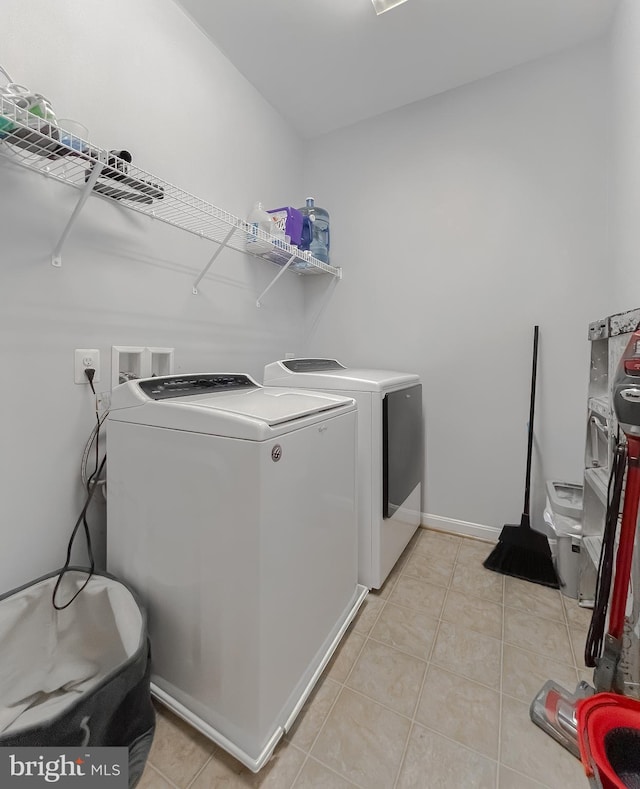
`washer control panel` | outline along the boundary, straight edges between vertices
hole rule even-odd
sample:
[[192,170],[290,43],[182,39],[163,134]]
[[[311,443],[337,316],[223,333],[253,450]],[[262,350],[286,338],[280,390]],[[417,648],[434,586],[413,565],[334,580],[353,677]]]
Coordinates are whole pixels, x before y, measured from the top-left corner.
[[260,387],[250,376],[243,374],[189,374],[191,375],[160,377],[142,380],[137,384],[143,392],[150,398],[154,400],[160,400],[200,394],[208,394],[225,391]]
[[310,359],[299,359],[287,360],[282,362],[283,366],[292,372],[298,373],[305,372],[321,372],[329,370],[347,369],[335,359],[326,359],[312,358]]

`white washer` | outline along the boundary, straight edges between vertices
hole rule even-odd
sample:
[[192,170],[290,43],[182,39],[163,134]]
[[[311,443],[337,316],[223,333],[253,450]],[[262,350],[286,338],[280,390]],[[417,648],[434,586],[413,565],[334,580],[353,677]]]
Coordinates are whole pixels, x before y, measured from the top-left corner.
[[333,359],[286,359],[267,364],[264,370],[264,386],[292,387],[329,392],[354,398],[358,407],[358,477],[359,565],[358,581],[370,588],[380,588],[421,522],[421,493],[424,457],[423,444],[422,393],[419,375],[394,371],[348,368]]
[[344,397],[263,388],[247,375],[207,374],[162,377],[127,382],[114,389],[108,427],[108,569],[136,589],[148,609],[152,659],[152,691],[170,708],[256,773],[267,761],[280,737],[288,730],[368,591],[357,583],[357,541],[355,459],[356,405]]

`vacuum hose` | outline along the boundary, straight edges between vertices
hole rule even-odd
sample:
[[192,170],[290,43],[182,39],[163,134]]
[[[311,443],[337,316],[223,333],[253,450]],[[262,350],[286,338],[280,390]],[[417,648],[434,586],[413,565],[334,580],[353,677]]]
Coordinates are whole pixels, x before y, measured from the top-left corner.
[[633,551],[640,496],[640,437],[627,435],[628,447],[627,476],[619,544],[616,560],[616,571],[612,599],[609,632],[612,637],[618,640],[622,637],[633,555]]
[[599,564],[594,609],[585,645],[585,665],[595,667],[603,654],[605,628],[613,573],[615,542],[625,468],[627,472],[619,543],[615,561],[615,578],[611,600],[608,634],[617,641],[622,639],[631,571],[633,551],[640,497],[640,437],[627,434],[627,445],[619,444],[616,450],[609,485],[609,499],[606,516],[602,550]]
[[603,542],[599,563],[596,586],[594,607],[585,645],[584,661],[586,666],[595,667],[603,652],[606,620],[608,611],[613,573],[616,534],[625,472],[627,448],[626,443],[618,443],[614,454],[608,489],[608,502],[604,525]]

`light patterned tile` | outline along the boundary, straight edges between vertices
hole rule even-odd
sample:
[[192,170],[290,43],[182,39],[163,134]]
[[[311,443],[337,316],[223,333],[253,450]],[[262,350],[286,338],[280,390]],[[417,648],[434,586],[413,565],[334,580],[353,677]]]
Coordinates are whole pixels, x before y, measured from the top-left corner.
[[505,577],[504,605],[544,618],[552,619],[564,623],[565,619],[563,606],[560,592],[542,585],[529,582],[517,578]]
[[422,529],[418,540],[415,546],[415,552],[423,555],[435,562],[442,562],[453,564],[457,556],[459,548],[464,541],[461,537],[440,532],[433,531],[426,529]]
[[563,603],[568,623],[570,628],[582,629],[586,635],[589,628],[593,612],[593,608],[586,608],[579,605],[578,601],[563,596]]
[[451,622],[474,631],[500,639],[502,635],[503,607],[499,604],[478,597],[470,598],[468,596],[450,589],[447,594],[444,607],[441,616],[443,620]]
[[389,789],[394,783],[411,725],[408,719],[347,688],[343,688],[312,750],[312,756],[358,786],[364,789]]
[[583,670],[587,669],[584,659],[584,655],[586,640],[586,632],[581,629],[571,627],[569,630],[573,652],[575,659],[575,664],[579,670]]
[[352,789],[355,785],[323,765],[311,757],[309,757],[294,785],[294,789]]
[[495,689],[500,688],[501,660],[501,652],[502,646],[500,641],[480,633],[469,631],[464,628],[442,621],[440,625],[435,645],[431,659],[432,663],[452,672]]
[[415,708],[420,688],[426,668],[426,662],[385,645],[369,639],[363,649],[352,672],[346,682],[347,686],[362,693],[371,698],[404,715],[412,716]]
[[166,780],[148,763],[140,780],[136,786],[136,789],[173,789],[173,785]]
[[457,564],[460,565],[475,567],[481,567],[485,559],[488,557],[495,546],[495,543],[471,539],[463,539],[457,556]]
[[389,601],[385,607],[369,636],[373,638],[424,660],[428,659],[433,645],[438,623],[436,618],[427,613],[399,606]]
[[463,789],[493,789],[496,784],[497,763],[469,749],[419,725],[414,723],[398,783],[398,789]]
[[423,611],[437,619],[440,615],[446,594],[446,589],[423,581],[419,579],[402,575],[399,579],[389,598],[390,602],[413,609]]
[[568,664],[564,664],[540,654],[520,649],[505,643],[503,650],[502,692],[512,696],[525,703],[530,703],[540,690],[546,681],[550,679],[554,680],[571,692],[575,689],[578,680],[575,668]]
[[277,789],[290,789],[305,760],[305,754],[290,743],[284,742],[277,746],[270,760],[258,773],[254,773],[224,751],[218,750],[190,786],[189,789]]
[[207,761],[213,752],[215,747],[213,743],[165,708],[157,706],[158,714],[156,718],[156,728],[153,742],[149,755],[149,762],[171,781],[180,786],[186,786]]
[[385,600],[379,597],[368,594],[358,612],[353,622],[353,629],[363,635],[368,635],[385,603]]
[[364,636],[356,632],[350,627],[347,631],[346,635],[338,646],[326,668],[322,676],[327,676],[339,683],[343,683],[346,678],[353,667],[354,663],[366,640]]
[[501,765],[499,769],[499,780],[498,785],[499,789],[546,789],[546,785],[527,777],[511,769]]
[[338,695],[341,685],[327,677],[319,683],[299,714],[291,730],[287,733],[286,738],[303,751],[308,752],[312,745]]
[[421,553],[416,550],[410,557],[403,568],[401,574],[402,577],[410,576],[437,586],[448,587],[450,583],[453,571],[455,559],[442,559]]
[[529,715],[529,706],[504,695],[502,701],[501,750],[500,761],[506,766],[544,784],[552,789],[585,789],[586,781],[581,762],[572,755],[531,721]]
[[432,665],[428,671],[416,714],[417,721],[434,730],[495,760],[498,756],[498,737],[500,717],[500,694],[496,691]]
[[504,641],[526,650],[533,651],[551,658],[565,664],[573,665],[573,656],[571,650],[568,631],[565,624],[535,616],[519,610],[505,607],[504,626]]
[[481,566],[473,566],[461,564],[457,564],[452,577],[451,588],[470,597],[479,597],[499,604],[503,604],[503,588],[504,576],[486,569]]

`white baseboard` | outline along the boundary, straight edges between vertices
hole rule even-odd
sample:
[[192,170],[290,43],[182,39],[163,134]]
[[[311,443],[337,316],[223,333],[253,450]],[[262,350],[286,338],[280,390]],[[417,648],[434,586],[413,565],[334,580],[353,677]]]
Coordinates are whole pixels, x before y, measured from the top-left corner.
[[445,517],[422,513],[421,516],[421,525],[435,530],[455,534],[472,537],[488,541],[493,543],[497,542],[501,532],[500,528],[453,519]]

